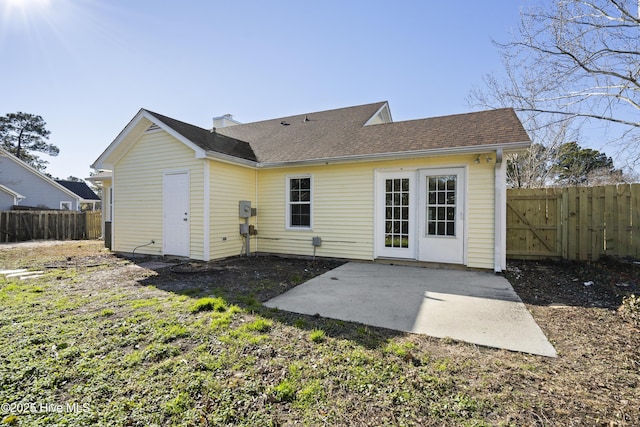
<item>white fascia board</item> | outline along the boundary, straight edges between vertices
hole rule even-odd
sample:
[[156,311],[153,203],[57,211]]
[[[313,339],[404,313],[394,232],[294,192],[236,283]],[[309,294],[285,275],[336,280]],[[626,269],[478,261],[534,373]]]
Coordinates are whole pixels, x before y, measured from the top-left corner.
[[[197,159],[206,157],[206,152],[202,149],[164,123],[158,118],[154,116],[146,110],[140,109],[139,111],[109,146],[91,166],[94,169],[104,169],[113,170],[115,163],[124,156],[128,150],[126,146],[120,147],[132,133],[143,119],[155,124],[163,130],[190,148],[194,150]],[[140,137],[144,132],[145,130],[140,132]]]
[[140,109],[136,115],[131,120],[112,142],[94,162],[90,167],[97,170],[100,169],[104,169],[113,170],[113,165],[115,162],[109,160],[122,142],[132,131],[135,127],[143,118],[145,110]]
[[105,181],[112,180],[112,175],[108,175],[110,176],[92,176],[85,178],[85,181],[96,182],[100,182]]
[[367,161],[392,160],[421,157],[473,154],[492,152],[501,149],[504,151],[515,151],[527,149],[531,145],[530,141],[523,142],[483,145],[468,147],[458,147],[435,149],[421,150],[405,152],[396,152],[373,154],[348,156],[321,158],[298,161],[272,162],[257,163],[259,168],[299,166],[315,165],[331,163],[363,162]]
[[81,199],[79,196],[60,184],[59,184],[44,174],[16,157],[7,151],[0,148],[0,155],[7,158],[42,180],[58,189],[74,199],[79,203]]
[[226,163],[254,168],[258,167],[259,163],[252,161],[213,151],[207,151],[205,156],[206,158],[220,161]]

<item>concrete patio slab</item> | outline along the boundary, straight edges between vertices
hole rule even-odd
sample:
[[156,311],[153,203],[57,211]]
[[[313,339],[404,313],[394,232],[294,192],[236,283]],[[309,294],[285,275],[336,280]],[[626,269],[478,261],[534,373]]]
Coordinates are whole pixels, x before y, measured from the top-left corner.
[[492,273],[399,266],[382,264],[350,262],[305,283],[264,303],[268,307],[304,314],[321,316],[442,338],[446,337],[480,345],[545,356],[556,357],[556,352],[507,280]]

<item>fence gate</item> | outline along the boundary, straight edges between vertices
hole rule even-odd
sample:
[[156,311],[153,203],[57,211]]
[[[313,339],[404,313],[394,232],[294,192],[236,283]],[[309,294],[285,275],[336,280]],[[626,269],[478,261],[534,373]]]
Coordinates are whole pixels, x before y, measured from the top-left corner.
[[619,184],[610,186],[531,189],[510,189],[507,193],[507,257],[520,259],[558,257],[573,260],[596,260],[603,255],[640,258],[640,184]]
[[508,191],[507,204],[507,257],[514,258],[531,258],[562,257],[562,209],[562,195],[557,193],[555,188],[546,188],[544,189],[514,189]]

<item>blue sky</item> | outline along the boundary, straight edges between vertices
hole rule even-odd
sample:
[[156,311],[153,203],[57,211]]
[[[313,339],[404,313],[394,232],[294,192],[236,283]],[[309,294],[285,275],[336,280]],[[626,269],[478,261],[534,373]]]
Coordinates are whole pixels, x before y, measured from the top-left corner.
[[465,99],[473,86],[481,86],[485,73],[501,73],[502,65],[491,39],[506,41],[519,21],[520,0],[494,0],[449,2],[432,0],[398,1],[283,1],[45,0],[0,0],[0,115],[18,111],[42,115],[51,131],[50,142],[61,148],[59,157],[42,156],[51,162],[47,171],[56,177],[88,177],[91,164],[142,107],[203,127],[211,126],[211,117],[229,113],[241,123],[386,100],[396,121],[471,111]]

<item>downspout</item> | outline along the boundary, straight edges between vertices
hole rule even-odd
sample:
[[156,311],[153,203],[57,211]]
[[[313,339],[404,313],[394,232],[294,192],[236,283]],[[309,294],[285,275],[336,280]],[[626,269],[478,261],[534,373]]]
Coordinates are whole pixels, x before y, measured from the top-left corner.
[[116,208],[114,196],[116,193],[115,182],[116,184],[116,175],[115,164],[112,169],[111,192],[109,196],[110,206],[111,235],[110,237],[111,243],[111,251],[115,251],[115,212]]
[[210,212],[211,196],[210,185],[211,173],[210,169],[211,165],[209,160],[204,158],[203,184],[203,255],[204,261],[210,261],[211,257],[211,229],[210,231],[211,223]]
[[495,176],[494,180],[495,194],[495,198],[494,215],[495,219],[494,230],[494,269],[495,273],[499,273],[506,269],[506,182],[505,167],[503,163],[503,149],[496,149]]
[[[254,220],[255,222],[255,229],[257,230],[259,229],[258,225],[258,218],[260,211],[259,207],[258,184],[258,168],[254,168],[255,174],[255,195],[256,215]],[[257,256],[259,249],[259,239],[256,237],[254,241],[255,248],[254,250]],[[250,236],[247,237],[250,238]]]

